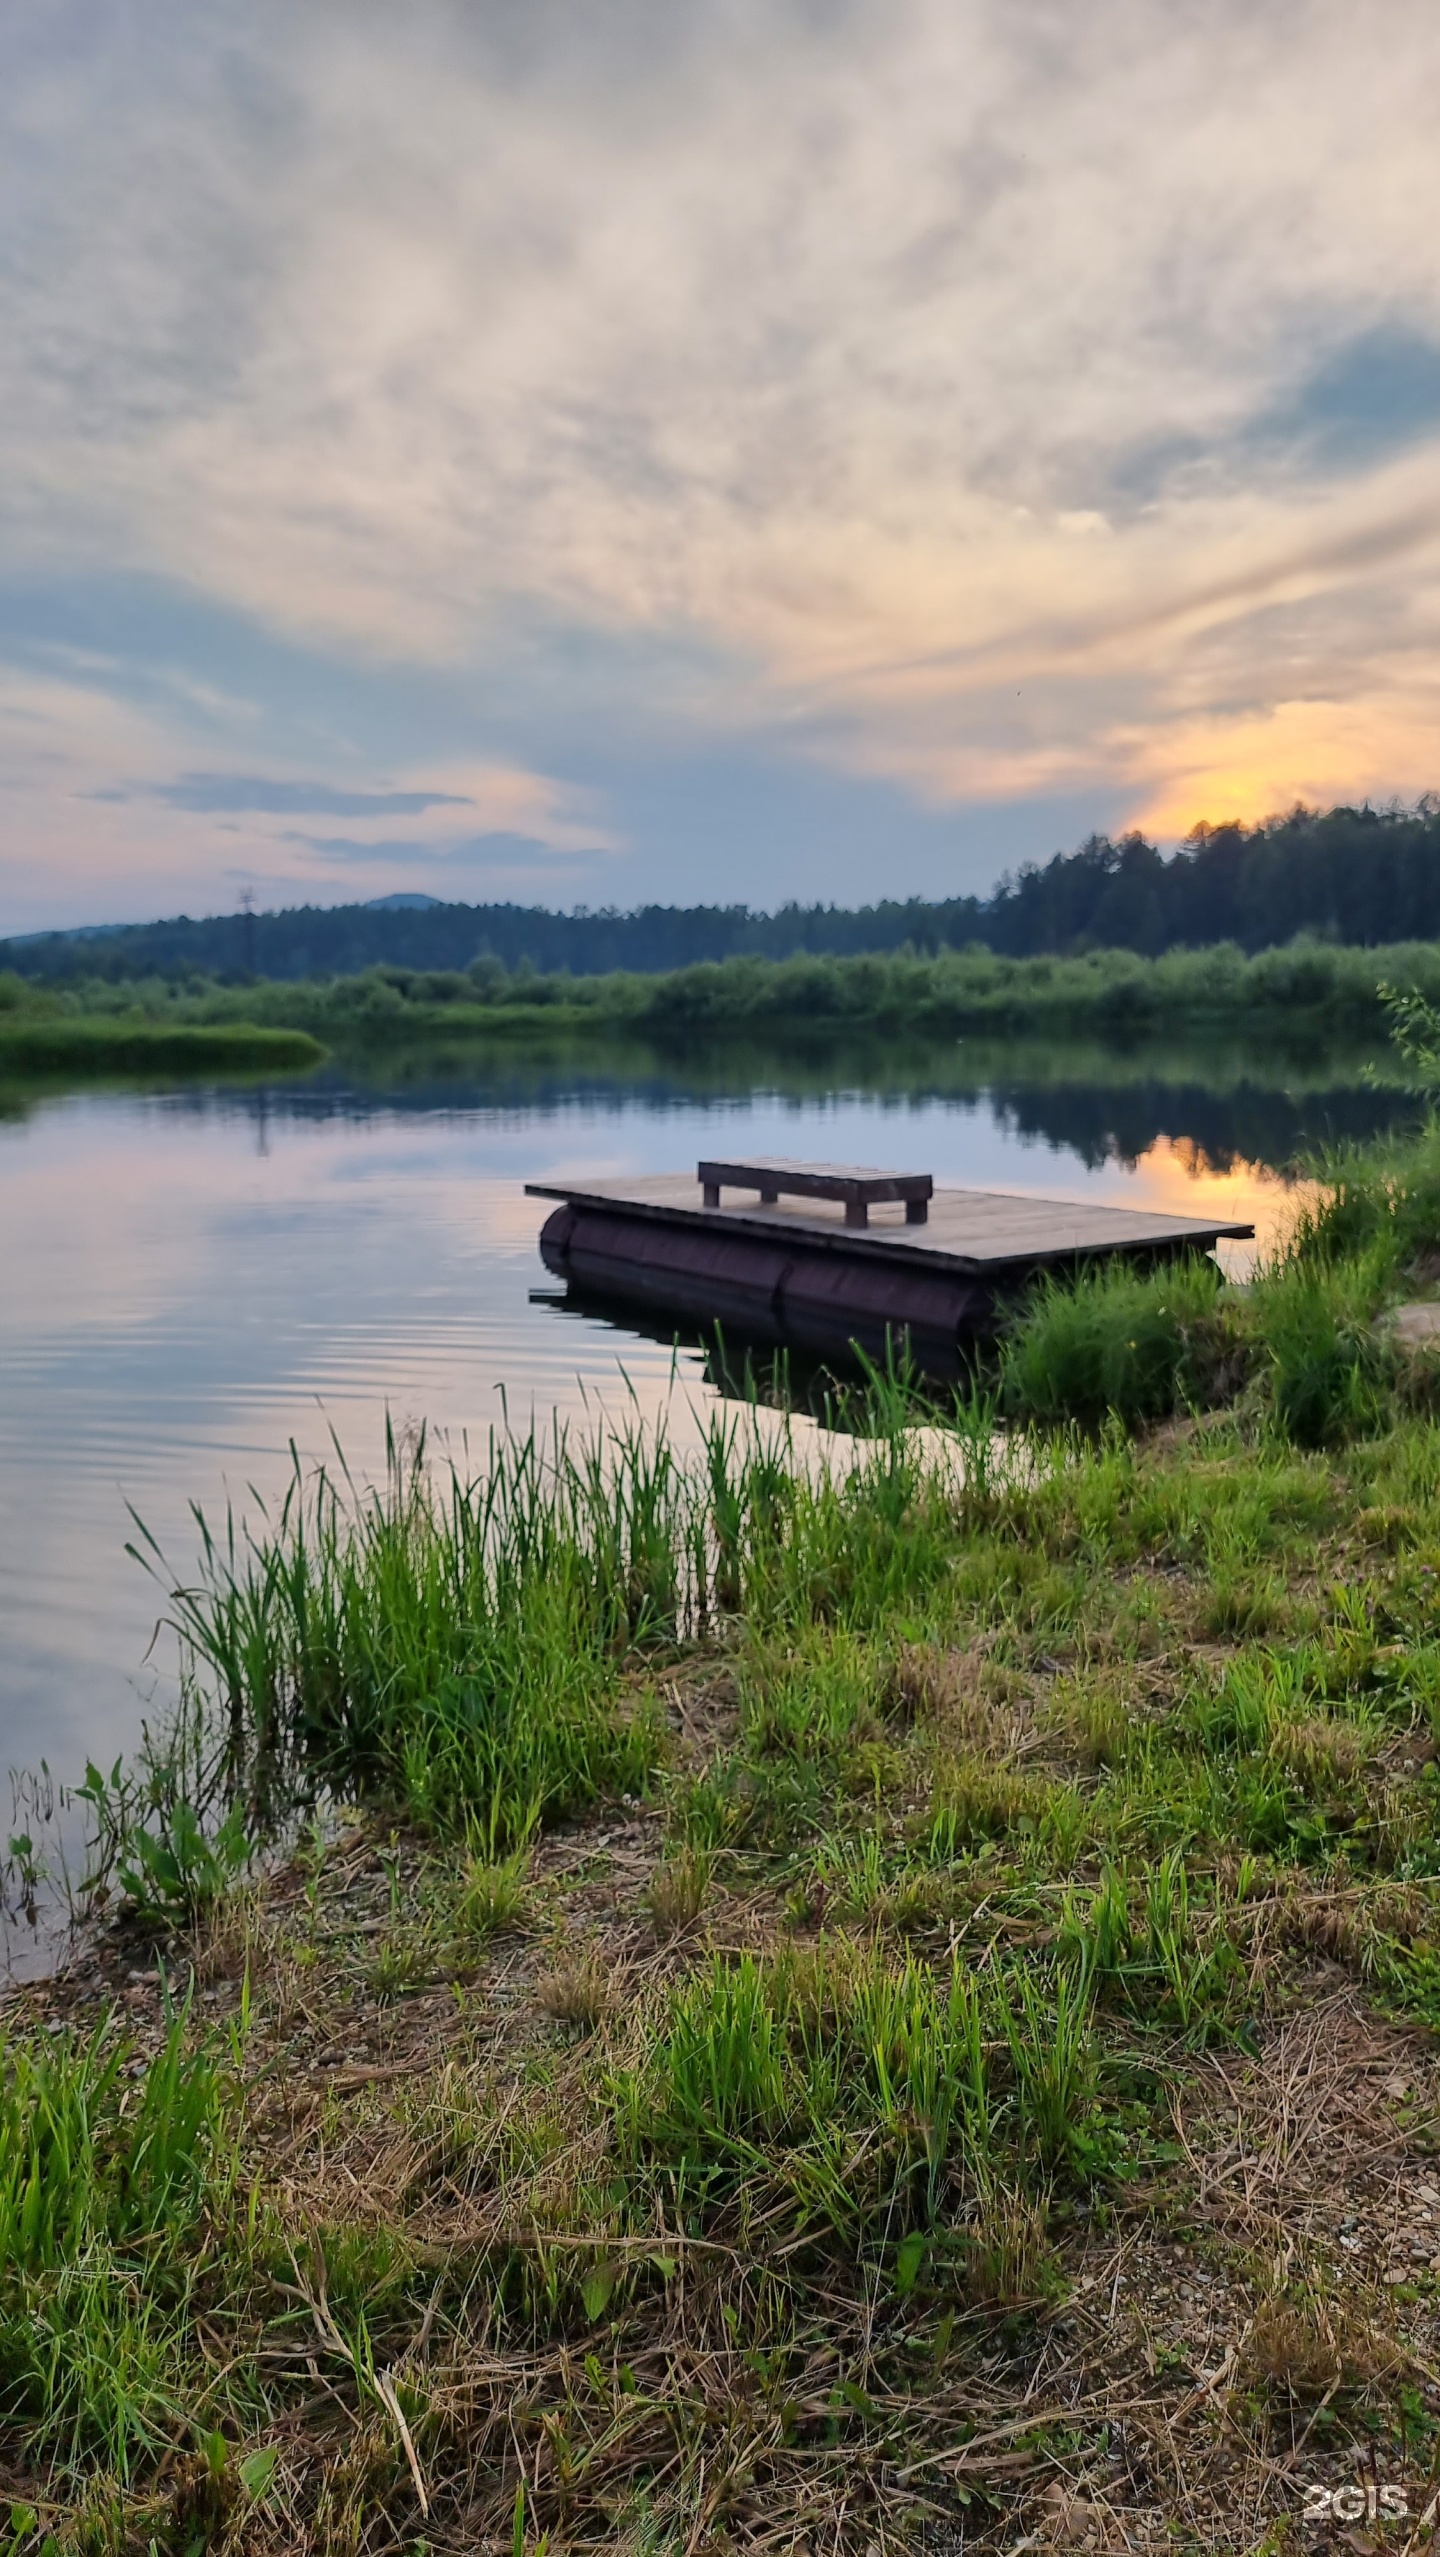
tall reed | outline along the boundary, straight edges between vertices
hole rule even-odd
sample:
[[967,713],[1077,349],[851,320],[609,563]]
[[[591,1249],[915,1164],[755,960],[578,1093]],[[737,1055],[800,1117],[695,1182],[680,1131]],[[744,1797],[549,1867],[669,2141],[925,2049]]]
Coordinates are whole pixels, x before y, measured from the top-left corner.
[[[786,1421],[758,1411],[711,1414],[700,1461],[680,1463],[664,1423],[602,1424],[587,1435],[493,1432],[473,1473],[388,1435],[384,1482],[359,1488],[342,1460],[307,1475],[297,1459],[279,1511],[243,1525],[231,1510],[218,1530],[197,1510],[201,1568],[169,1597],[191,1687],[205,1698],[216,1735],[218,1795],[243,1799],[258,1826],[317,1793],[388,1801],[436,1831],[470,1834],[494,1856],[605,1794],[643,1789],[662,1749],[662,1723],[644,1691],[646,1658],[718,1619],[742,1612],[760,1635],[813,1618],[860,1627],[877,1623],[899,1590],[947,1567],[950,1477],[917,1443],[905,1377],[872,1377],[857,1438],[813,1443],[803,1462]],[[164,1558],[143,1531],[138,1556],[160,1574]]]
[[342,1461],[306,1476],[298,1460],[277,1516],[243,1528],[231,1510],[217,1533],[199,1511],[200,1576],[172,1593],[173,1619],[193,1669],[223,1711],[228,1778],[264,1817],[300,1790],[389,1797],[436,1828],[479,1830],[495,1853],[524,1839],[541,1820],[643,1782],[655,1754],[655,1730],[642,1708],[620,1703],[617,1665],[629,1648],[676,1634],[686,1577],[689,1492],[663,1435],[632,1426],[577,1446],[559,1429],[550,1439],[493,1432],[480,1470],[430,1464],[424,1440],[407,1447],[388,1432],[385,1482],[360,1490]]

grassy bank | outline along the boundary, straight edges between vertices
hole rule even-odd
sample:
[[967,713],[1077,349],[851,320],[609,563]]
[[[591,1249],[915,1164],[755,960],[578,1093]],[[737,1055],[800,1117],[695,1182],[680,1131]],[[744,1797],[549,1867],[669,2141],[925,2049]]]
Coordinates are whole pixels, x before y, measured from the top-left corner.
[[660,975],[542,976],[523,966],[512,974],[484,955],[466,972],[376,968],[356,977],[226,987],[198,979],[130,985],[85,984],[23,997],[57,1019],[135,1010],[156,1022],[215,1024],[238,1018],[308,1032],[333,1047],[375,1049],[417,1039],[639,1035],[662,1045],[754,1033],[792,1044],[841,1032],[886,1031],[933,1039],[973,1034],[1142,1035],[1148,1031],[1257,1029],[1284,1022],[1298,1035],[1364,1037],[1384,1027],[1386,985],[1440,997],[1440,945],[1355,949],[1303,942],[1248,957],[1232,944],[1147,959],[1120,950],[1064,958],[1006,959],[978,947],[935,955],[733,960]]
[[0,1073],[17,1077],[57,1074],[79,1077],[126,1073],[182,1073],[225,1069],[288,1072],[320,1062],[326,1050],[303,1028],[259,1024],[241,1018],[200,1021],[165,1017],[164,1010],[133,1004],[99,1013],[59,1008],[40,998],[0,1005]]
[[0,2446],[17,2550],[727,2550],[1300,2549],[1306,2501],[1347,2525],[1386,2489],[1418,2523],[1440,2471],[1440,1392],[1431,1355],[1398,1337],[1385,1308],[1429,1285],[1440,1229],[1440,1135],[1346,1160],[1289,1254],[1242,1295],[1193,1270],[1043,1293],[948,1425],[919,1431],[903,1384],[877,1383],[860,1435],[816,1447],[760,1416],[716,1414],[700,1457],[683,1463],[662,1439],[495,1442],[471,1479],[400,1447],[375,1493],[316,1478],[249,1539],[217,1530],[168,1606],[190,1661],[185,1725],[88,1787],[106,1925],[61,1978],[12,2002],[0,2062]]

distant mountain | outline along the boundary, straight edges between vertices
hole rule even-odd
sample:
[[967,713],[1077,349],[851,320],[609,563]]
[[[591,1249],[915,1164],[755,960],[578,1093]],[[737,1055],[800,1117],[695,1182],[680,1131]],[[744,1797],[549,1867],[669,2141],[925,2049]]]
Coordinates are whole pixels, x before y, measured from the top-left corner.
[[31,977],[258,976],[289,979],[348,974],[381,964],[429,971],[465,969],[481,957],[545,973],[661,972],[736,956],[853,955],[912,947],[930,953],[975,941],[1016,956],[1117,947],[1144,953],[1231,940],[1250,952],[1308,934],[1354,945],[1440,939],[1440,797],[1425,797],[1412,808],[1336,808],[1324,814],[1302,808],[1258,826],[1201,827],[1170,857],[1137,833],[1092,837],[1078,850],[1005,876],[989,898],[887,900],[856,909],[790,904],[769,915],[740,906],[662,906],[565,914],[511,904],[468,906],[406,891],[351,905],[26,935],[0,943],[0,966]]

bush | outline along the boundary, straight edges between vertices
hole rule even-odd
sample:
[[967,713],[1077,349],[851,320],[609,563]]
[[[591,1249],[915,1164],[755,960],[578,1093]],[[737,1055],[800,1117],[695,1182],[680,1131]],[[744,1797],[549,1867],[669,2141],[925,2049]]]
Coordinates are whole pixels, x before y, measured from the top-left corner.
[[[1328,1266],[1345,1259],[1378,1254],[1391,1271],[1422,1271],[1440,1250],[1440,1121],[1433,1114],[1418,1133],[1391,1144],[1336,1150],[1318,1166],[1324,1195],[1300,1220],[1293,1239],[1294,1258],[1310,1266]],[[1377,1261],[1376,1277],[1388,1274]]]
[[1111,1412],[1130,1424],[1167,1416],[1175,1410],[1211,1399],[1226,1344],[1221,1309],[1222,1276],[1213,1262],[1197,1256],[1142,1274],[1120,1263],[1085,1271],[1073,1280],[1046,1280],[1033,1295],[1002,1348],[1002,1391],[1006,1408],[1019,1418],[1045,1422],[1073,1419],[1093,1428]]
[[1269,1404],[1279,1430],[1298,1445],[1317,1448],[1335,1445],[1380,1426],[1389,1358],[1373,1326],[1383,1259],[1373,1255],[1368,1263],[1326,1268],[1301,1260],[1282,1262],[1255,1280],[1252,1309],[1263,1352]]

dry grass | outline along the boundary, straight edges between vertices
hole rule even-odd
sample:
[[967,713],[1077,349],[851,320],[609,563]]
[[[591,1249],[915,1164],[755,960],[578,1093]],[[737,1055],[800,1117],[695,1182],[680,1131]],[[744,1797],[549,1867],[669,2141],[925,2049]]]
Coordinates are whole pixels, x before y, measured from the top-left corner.
[[[197,2027],[238,2035],[235,2151],[260,2232],[244,2318],[207,2293],[198,2368],[247,2370],[233,2444],[278,2451],[274,2486],[253,2505],[204,2467],[200,2397],[176,2418],[173,2445],[86,2540],[77,2495],[0,2435],[0,2487],[35,2502],[64,2557],[172,2557],[204,2528],[229,2557],[450,2557],[516,2548],[553,2557],[617,2548],[641,2557],[914,2557],[1066,2548],[1291,2557],[1305,2485],[1350,2477],[1361,2451],[1418,2495],[1440,2444],[1440,2082],[1430,2033],[1384,2012],[1402,1993],[1424,2008],[1440,1900],[1424,1851],[1431,1803],[1421,1704],[1392,1697],[1412,1653],[1335,1586],[1344,1531],[1315,1526],[1333,1467],[1281,1487],[1294,1513],[1243,1516],[1249,1576],[1273,1574],[1325,1638],[1303,1695],[1243,1628],[1198,1650],[1189,1637],[1216,1510],[1254,1491],[1243,1449],[1206,1468],[1193,1431],[1115,1471],[1112,1540],[1147,1501],[1143,1558],[1111,1569],[1077,1463],[1021,1535],[958,1541],[938,1585],[968,1571],[964,1604],[835,1638],[807,1627],[805,1713],[746,1722],[750,1656],[735,1637],[644,1672],[670,1726],[655,1789],[550,1830],[508,1867],[362,1824],[230,1904],[162,1957],[176,1991],[195,1967]],[[676,2170],[654,2131],[655,2088],[678,2002],[749,1958],[785,1991],[776,2085],[720,2139],[713,2105]],[[1019,2003],[981,2005],[991,2128],[966,2147],[876,1986],[950,1981]],[[62,1981],[29,1994],[16,2024],[95,2018],[117,1999],[143,2058],[164,2025],[155,1959],[113,1931]],[[1067,2109],[1057,1998],[1083,1928],[1100,1985]],[[875,2003],[816,2124],[797,2097],[807,2053],[832,2048],[867,1997]],[[1194,1723],[1256,1661],[1288,1706],[1247,1726]],[[1021,1980],[1038,2000],[1025,2104],[1065,2115],[1048,2148],[1020,2140]],[[845,1675],[867,1708],[851,1725],[826,1713]],[[859,2078],[889,2093],[864,2119],[848,2105]],[[1184,1512],[1167,1466],[1204,1475]],[[1401,1603],[1389,1581],[1364,1600],[1376,1617]]]
[[1366,1761],[1365,1737],[1353,1724],[1315,1717],[1280,1726],[1271,1743],[1271,1756],[1309,1791],[1318,1793],[1343,1791],[1353,1784]]
[[1044,1727],[1059,1740],[1065,1755],[1089,1773],[1122,1764],[1133,1747],[1140,1720],[1130,1699],[1114,1682],[1104,1679],[1056,1681],[1046,1705]]
[[541,2007],[552,2020],[581,2033],[592,2033],[610,2012],[616,1997],[616,1981],[596,1949],[591,1947],[575,1955],[564,1958],[538,1980],[536,1993]]
[[694,1925],[702,1912],[709,1890],[714,1859],[701,1851],[688,1847],[656,1867],[646,1894],[657,1935],[663,1938],[676,1936]]
[[979,1645],[951,1647],[919,1643],[901,1643],[894,1652],[885,1685],[886,1710],[898,1725],[917,1724],[938,1754],[1010,1761],[1034,1745],[1031,1682]]
[[964,2292],[976,2308],[1009,2310],[1042,2304],[1064,2282],[1047,2234],[1046,2214],[1032,2197],[1002,2187],[983,2194],[967,2233]]
[[1288,2407],[1329,2400],[1343,2386],[1359,2389],[1404,2367],[1406,2357],[1394,2341],[1338,2301],[1280,2295],[1262,2301],[1253,2318],[1241,2358],[1242,2375],[1276,2393]]
[[[969,2213],[954,2286],[924,2266],[906,2303],[870,2276],[809,2297],[797,2324],[794,2210],[747,2210],[696,2238],[671,2221],[644,2238],[593,2218],[607,2168],[589,2100],[597,2079],[635,2053],[676,1952],[654,1945],[653,1864],[612,1888],[632,1850],[597,1857],[581,1831],[539,1860],[537,1919],[564,1920],[574,1949],[557,1959],[533,1936],[495,1935],[466,1983],[375,1997],[365,1936],[340,1933],[392,1908],[379,1857],[349,1848],[310,1904],[285,1881],[231,1933],[207,1937],[207,1968],[222,1976],[224,1946],[253,1962],[248,2154],[290,2227],[314,2232],[299,2257],[308,2298],[284,2367],[323,2381],[315,2413],[286,2434],[277,2496],[236,2548],[380,2551],[414,2545],[416,2490],[395,2419],[363,2393],[324,2323],[349,2246],[364,2232],[410,2249],[419,2274],[390,2348],[404,2363],[399,2397],[432,2507],[422,2535],[435,2552],[510,2547],[518,2460],[550,2548],[919,2550],[942,2524],[967,2551],[1161,2545],[1176,2534],[1216,2553],[1259,2546],[1277,2508],[1277,2461],[1303,2438],[1301,2474],[1341,2473],[1331,2441],[1304,2429],[1344,2404],[1383,2410],[1401,2381],[1422,2391],[1440,2343],[1427,2297],[1409,2302],[1401,2342],[1386,2278],[1429,2161],[1430,2045],[1368,2013],[1353,1986],[1292,1979],[1254,2057],[1228,2052],[1191,2070],[1176,2095],[1176,2166],[1157,2166],[1113,2215],[1053,2217],[1042,2196],[996,2184]],[[557,2281],[574,2306],[552,2341],[475,2325],[468,2265],[506,2260],[538,2302]],[[826,1934],[787,1953],[798,2013],[817,2029],[866,1953]],[[646,2539],[657,2475],[691,2479],[683,2529]],[[189,2455],[173,2471],[165,2529],[204,2492]],[[430,1886],[420,1857],[403,1864],[401,1920],[424,1908]],[[343,1967],[295,1962],[312,1938],[351,1946]],[[159,1993],[143,1986],[139,2029],[159,2031]],[[233,1974],[211,2001],[222,2016],[240,1994]],[[101,1978],[69,1992],[93,2006]]]

